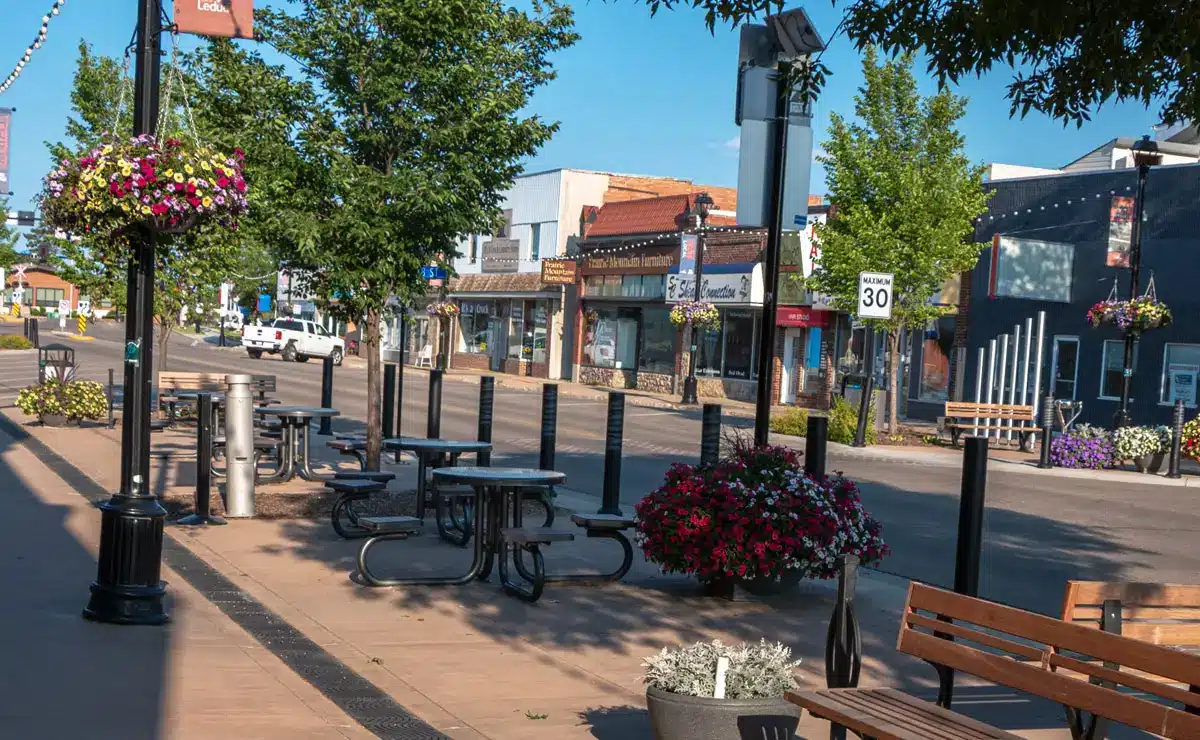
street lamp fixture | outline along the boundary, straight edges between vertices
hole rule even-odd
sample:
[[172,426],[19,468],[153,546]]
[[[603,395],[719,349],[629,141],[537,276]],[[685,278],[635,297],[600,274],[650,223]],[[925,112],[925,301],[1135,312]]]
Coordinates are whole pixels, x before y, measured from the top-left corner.
[[[714,201],[707,192],[701,192],[694,197],[692,214],[698,218],[699,228],[697,236],[694,275],[693,301],[701,301],[702,288],[703,253],[704,253],[706,222]],[[698,391],[696,375],[696,368],[698,345],[698,331],[692,324],[689,328],[690,339],[689,370],[684,383],[681,404],[693,405],[698,403]]]
[[[1138,298],[1139,284],[1142,229],[1144,217],[1145,187],[1150,168],[1161,163],[1162,157],[1157,143],[1145,134],[1131,149],[1132,156],[1137,169],[1138,182],[1134,218],[1131,233],[1130,264],[1130,300]],[[1131,421],[1128,409],[1132,381],[1135,334],[1127,332],[1124,339],[1124,348],[1122,386],[1119,408],[1114,417],[1114,428],[1120,428],[1129,425]]]

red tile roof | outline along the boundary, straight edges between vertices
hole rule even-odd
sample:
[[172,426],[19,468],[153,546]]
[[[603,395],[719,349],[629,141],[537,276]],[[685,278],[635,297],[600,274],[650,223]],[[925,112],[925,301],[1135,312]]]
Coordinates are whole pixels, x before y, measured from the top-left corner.
[[[605,203],[586,232],[586,238],[592,238],[680,231],[689,227],[689,216],[693,207],[694,194],[685,194]],[[737,221],[733,217],[712,215],[708,219],[708,225],[732,225]],[[718,203],[713,208],[720,208],[722,204]]]

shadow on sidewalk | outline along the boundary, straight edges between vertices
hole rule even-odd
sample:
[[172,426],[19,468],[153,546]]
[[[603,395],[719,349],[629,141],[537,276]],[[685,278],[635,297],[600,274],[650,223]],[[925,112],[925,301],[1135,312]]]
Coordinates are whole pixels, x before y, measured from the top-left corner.
[[[171,636],[169,627],[124,627],[88,622],[81,617],[97,567],[95,557],[67,528],[68,519],[82,516],[85,528],[97,525],[96,513],[85,507],[48,504],[33,488],[76,496],[65,483],[30,457],[15,470],[8,454],[0,462],[0,490],[4,490],[5,512],[0,522],[0,583],[10,596],[0,614],[0,633],[7,636],[0,668],[0,722],[4,736],[26,740],[58,740],[71,737],[108,738],[158,738],[164,733],[162,715]],[[15,443],[11,437],[0,431],[0,453],[11,453]]]

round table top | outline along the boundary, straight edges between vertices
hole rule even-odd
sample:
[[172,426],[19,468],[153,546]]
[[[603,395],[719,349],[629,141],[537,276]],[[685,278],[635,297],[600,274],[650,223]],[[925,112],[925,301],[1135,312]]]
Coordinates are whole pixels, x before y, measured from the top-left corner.
[[332,408],[293,406],[284,406],[267,406],[255,408],[255,412],[259,414],[287,418],[300,419],[318,417],[331,417],[340,416],[340,411]]
[[430,439],[424,438],[401,437],[383,440],[384,449],[419,452],[455,453],[466,453],[488,451],[493,447],[490,442],[450,440],[437,438]]
[[449,482],[470,485],[554,485],[563,483],[567,477],[559,471],[522,468],[463,466],[459,467],[436,468],[433,472],[434,477]]

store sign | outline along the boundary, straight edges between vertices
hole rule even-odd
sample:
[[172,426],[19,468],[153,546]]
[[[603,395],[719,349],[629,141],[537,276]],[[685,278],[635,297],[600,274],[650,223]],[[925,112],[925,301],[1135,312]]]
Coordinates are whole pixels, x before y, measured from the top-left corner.
[[[700,300],[715,304],[761,304],[763,299],[762,282],[760,268],[756,267],[755,272],[724,274],[704,274],[701,281]],[[695,299],[695,276],[669,274],[667,278],[666,303],[674,303]]]
[[810,306],[778,306],[776,325],[787,327],[808,327],[831,328],[831,316],[830,312],[815,309]]
[[493,238],[481,245],[481,269],[483,273],[513,273],[517,272],[519,257],[519,241],[515,239],[501,238]]
[[253,39],[253,0],[174,0],[174,22],[179,32],[210,36]]
[[541,265],[541,282],[546,285],[573,285],[577,282],[578,274],[578,263],[574,260],[565,260],[555,259],[553,260],[542,260]]
[[471,301],[459,300],[461,314],[466,315],[491,315],[491,301]]
[[665,274],[673,267],[679,264],[679,250],[675,247],[630,254],[626,253],[619,253],[591,256],[584,259],[583,270],[584,274]]
[[1168,367],[1168,403],[1173,404],[1177,401],[1182,400],[1187,408],[1195,408],[1197,404],[1197,377],[1200,373],[1200,366],[1192,365],[1171,363]]

